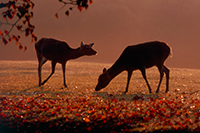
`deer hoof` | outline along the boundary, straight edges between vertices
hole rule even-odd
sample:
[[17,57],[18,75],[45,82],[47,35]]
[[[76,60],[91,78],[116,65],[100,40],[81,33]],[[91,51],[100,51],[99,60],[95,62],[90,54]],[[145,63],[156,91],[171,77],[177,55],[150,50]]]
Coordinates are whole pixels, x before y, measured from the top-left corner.
[[126,94],[127,92],[126,91],[121,94]]
[[65,83],[64,87],[65,85],[65,88],[69,88],[68,87]]

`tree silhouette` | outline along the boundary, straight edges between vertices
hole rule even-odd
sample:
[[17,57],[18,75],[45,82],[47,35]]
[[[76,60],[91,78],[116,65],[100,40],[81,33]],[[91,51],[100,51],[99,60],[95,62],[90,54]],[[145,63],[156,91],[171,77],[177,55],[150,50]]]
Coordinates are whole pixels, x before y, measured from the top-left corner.
[[[25,37],[31,36],[31,42],[33,42],[37,41],[37,37],[34,33],[35,26],[31,23],[31,18],[33,18],[33,14],[34,14],[32,10],[33,10],[35,4],[34,3],[32,0],[11,0],[9,1],[4,3],[0,3],[0,9],[4,10],[3,11],[1,14],[1,16],[3,19],[4,20],[0,20],[0,40],[2,40],[3,44],[6,45],[13,40],[15,41],[16,45],[18,45],[18,46],[20,50],[22,49],[26,50],[28,48],[20,43],[21,36],[20,33],[24,33]],[[68,9],[65,12],[65,13],[68,17],[71,10],[72,11],[76,6],[79,11],[82,11],[83,8],[87,9],[89,5],[90,4],[94,1],[92,0],[58,0],[63,6],[59,9],[57,13],[55,13],[55,16],[58,20],[58,12],[62,9],[68,5],[69,5]],[[14,28],[17,29],[18,33],[14,34],[12,34],[12,32]]]
[[[88,5],[93,3],[93,0],[57,0],[59,1],[64,4],[63,5],[59,10],[59,11],[65,7],[65,6],[70,5],[71,5],[68,9],[68,11],[67,9],[65,13],[68,17],[69,16],[69,12],[73,10],[73,8],[77,7],[79,11],[83,11],[82,10],[84,7],[86,9],[90,6]],[[55,15],[56,18],[58,18],[58,11]]]

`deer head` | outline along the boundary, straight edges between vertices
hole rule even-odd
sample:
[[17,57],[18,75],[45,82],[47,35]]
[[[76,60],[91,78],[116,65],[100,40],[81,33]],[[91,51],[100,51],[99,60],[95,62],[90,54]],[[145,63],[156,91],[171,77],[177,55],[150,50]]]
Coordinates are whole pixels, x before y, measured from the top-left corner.
[[111,80],[111,77],[109,76],[108,69],[107,71],[105,67],[103,70],[103,73],[99,76],[98,83],[95,89],[95,91],[98,91],[107,86]]
[[94,43],[92,43],[88,45],[89,44],[84,44],[84,43],[82,40],[81,43],[80,51],[82,55],[88,55],[88,56],[92,55],[96,55],[98,53],[96,51],[92,49],[92,45],[93,47]]

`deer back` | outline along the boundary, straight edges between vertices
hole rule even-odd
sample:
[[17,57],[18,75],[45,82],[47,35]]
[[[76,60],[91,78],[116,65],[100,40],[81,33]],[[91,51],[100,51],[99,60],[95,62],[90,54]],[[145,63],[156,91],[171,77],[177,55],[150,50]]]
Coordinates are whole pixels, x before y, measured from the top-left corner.
[[[41,52],[41,53],[46,59],[51,60],[57,60],[59,61],[57,62],[62,62],[58,60],[64,60],[63,58],[68,56],[65,55],[68,54],[71,49],[67,43],[62,41],[57,40],[49,38],[43,38],[38,42],[36,43],[36,47],[38,47]],[[37,51],[38,48],[36,48]]]
[[123,66],[125,68],[138,69],[141,67],[149,68],[150,67],[164,63],[164,62],[169,55],[170,51],[170,48],[166,43],[162,42],[157,41],[153,42],[149,42],[141,44],[136,45],[132,45],[125,48],[125,49],[115,64],[121,67]]

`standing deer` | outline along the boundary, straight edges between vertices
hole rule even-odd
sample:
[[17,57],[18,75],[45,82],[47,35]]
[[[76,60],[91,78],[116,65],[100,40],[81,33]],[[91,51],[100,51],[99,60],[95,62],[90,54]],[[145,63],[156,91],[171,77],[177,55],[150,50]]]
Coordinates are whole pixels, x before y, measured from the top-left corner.
[[150,67],[155,66],[157,67],[160,73],[160,80],[157,89],[156,93],[160,92],[159,91],[160,84],[161,84],[164,73],[166,74],[166,90],[165,92],[167,93],[169,89],[169,74],[170,70],[165,66],[163,65],[170,53],[170,48],[166,43],[157,41],[152,41],[154,42],[149,42],[141,44],[129,46],[127,47],[126,48],[118,59],[112,66],[112,67],[107,70],[106,69],[105,67],[103,70],[103,74],[99,75],[98,83],[95,89],[97,91],[98,91],[107,86],[111,80],[123,71],[125,70],[128,72],[128,76],[125,94],[128,90],[130,80],[133,71],[139,69],[141,72],[146,82],[149,89],[150,94],[151,92],[151,88],[147,80],[146,75],[145,69]]
[[[88,45],[81,42],[81,46],[79,48],[75,49],[71,48],[66,42],[57,40],[56,39],[46,38],[42,38],[35,44],[35,48],[37,53],[38,63],[39,61],[38,70],[39,82],[39,86],[44,85],[48,80],[54,73],[55,71],[55,67],[57,63],[61,63],[62,67],[63,75],[64,86],[67,87],[65,79],[65,70],[66,62],[71,59],[75,59],[85,55],[96,55],[97,53],[96,51],[92,49],[92,45],[93,47],[94,43],[92,43]],[[50,60],[52,65],[52,71],[48,78],[41,83],[41,68],[44,63],[46,63],[47,60]]]

